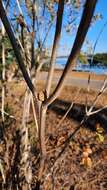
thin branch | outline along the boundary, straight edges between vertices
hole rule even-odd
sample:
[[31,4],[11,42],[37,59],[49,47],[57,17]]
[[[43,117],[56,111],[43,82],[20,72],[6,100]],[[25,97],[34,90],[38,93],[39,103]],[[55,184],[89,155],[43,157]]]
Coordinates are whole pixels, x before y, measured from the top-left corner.
[[36,19],[36,12],[35,8],[36,0],[33,0],[32,11],[32,15],[33,19],[32,23],[33,21],[32,26],[32,32],[31,45],[31,68],[33,68],[35,64],[35,45],[34,47],[35,41],[35,25],[36,21],[35,23]]
[[[11,115],[8,113],[4,111],[4,114],[9,117],[16,120],[16,118],[12,115]],[[1,114],[2,112],[2,110],[0,110]]]
[[77,98],[80,91],[80,90],[79,88],[74,99],[69,107],[64,115],[59,122],[57,126],[57,128],[59,128],[63,122],[64,120],[67,116],[69,112],[70,112],[74,105],[74,103],[76,99]]
[[43,0],[43,11],[42,15],[44,18],[46,6],[46,0]]
[[22,46],[23,47],[25,59],[26,62],[29,66],[31,63],[31,61],[29,57],[30,57],[27,52],[26,49],[25,42],[24,38],[25,40],[24,33],[24,28],[26,27],[28,32],[30,32],[29,28],[28,27],[24,18],[24,17],[21,6],[20,5],[19,0],[16,0],[16,1],[20,15],[19,17],[23,20],[21,21],[24,22],[24,25],[21,25],[20,23],[21,31],[21,39],[22,43],[21,44],[20,40],[18,36],[18,41],[21,47],[22,50]]
[[56,29],[55,34],[53,46],[52,51],[50,62],[50,68],[47,80],[46,89],[47,97],[49,97],[51,87],[52,83],[52,80],[54,72],[55,63],[57,51],[58,47],[61,34],[62,22],[63,17],[64,5],[64,0],[59,0],[57,15]]
[[54,164],[51,169],[53,169],[54,166],[57,161],[57,159],[61,158],[60,157],[64,152],[70,141],[71,140],[72,140],[77,133],[85,122],[86,122],[90,115],[96,114],[97,113],[101,111],[102,111],[102,110],[107,108],[107,105],[104,106],[104,107],[92,112],[89,113],[91,114],[85,114],[81,122],[77,127],[73,133],[69,135],[69,136],[65,141],[63,144],[64,144],[64,146],[60,152],[55,160]]
[[38,77],[38,75],[41,69],[45,62],[45,61],[42,60],[39,64],[36,71],[35,76],[35,81]]
[[92,56],[93,54],[91,61],[91,65],[93,63],[94,55],[95,50],[98,42],[104,30],[107,25],[107,22],[105,22],[98,35],[93,48],[93,51]]
[[30,30],[27,24],[26,25],[26,20],[25,22],[23,12],[20,5],[19,0],[16,0],[16,1],[20,15],[21,16],[23,17],[23,21],[26,27],[28,32],[30,33]]
[[56,162],[57,164],[59,160],[62,155],[65,151],[69,143],[79,131],[84,123],[85,122],[86,122],[88,118],[85,116],[87,115],[85,115],[81,122],[76,128],[73,133],[70,134],[68,138],[67,138],[63,144],[63,148],[62,149],[59,153],[55,159],[53,166],[50,168],[50,171],[51,173],[48,173],[46,177],[46,179],[48,175],[52,175],[50,174],[53,173],[54,167],[56,164]]
[[[44,38],[41,46],[40,49],[42,52],[43,47],[48,36],[48,35],[53,23],[50,23],[48,30]],[[46,62],[42,60],[39,64],[36,70],[35,77],[36,79],[37,77],[37,76],[40,71],[42,67],[45,63]]]
[[[107,25],[107,22],[105,22],[98,35],[94,44],[92,55],[91,59],[91,63],[90,63],[92,66],[94,59],[94,53],[96,49],[96,47],[101,36],[104,30]],[[89,93],[90,89],[90,85],[91,77],[90,79],[90,74],[89,72],[88,82],[87,89],[87,93]],[[87,107],[88,105],[88,95],[86,95],[86,114],[88,111]]]
[[[5,81],[5,68],[6,64],[5,51],[4,39],[5,37],[5,30],[3,24],[2,25],[2,67],[3,65],[2,74],[2,80]],[[2,117],[3,123],[5,119],[4,116],[4,108],[5,104],[4,106],[5,102],[5,87],[3,83],[2,86],[2,106],[1,104],[2,109],[1,107],[2,113]]]
[[6,5],[6,11],[9,6],[10,0],[7,0]]
[[20,5],[19,0],[16,0],[17,5],[21,16],[22,15],[23,15],[22,9],[21,9]]
[[38,45],[38,47],[41,41],[40,36],[40,32],[39,23],[37,15],[36,16],[36,23],[37,29],[36,34],[38,31],[38,39],[36,36],[36,38]]
[[41,49],[42,49],[44,45],[48,35],[52,26],[53,22],[52,21],[49,25],[48,29],[42,43]]
[[[59,157],[62,155],[69,143],[74,137],[80,129],[82,126],[84,122],[86,122],[87,119],[85,115],[81,122],[76,128],[73,133],[69,135],[69,136],[65,141],[63,144],[64,144],[64,146],[60,152],[55,160],[56,160],[55,162],[56,162]],[[54,164],[55,164],[55,163],[54,163]]]
[[100,112],[105,109],[107,108],[107,105],[106,105],[101,108],[95,111],[89,112],[88,111],[87,116],[90,116]]
[[66,79],[67,75],[69,71],[70,69],[71,71],[74,62],[76,61],[79,54],[80,50],[82,46],[87,33],[89,28],[90,24],[95,8],[97,1],[98,0],[95,0],[91,1],[91,4],[90,1],[91,0],[87,0],[85,6],[81,20],[76,37],[73,47],[67,62],[62,75],[54,91],[50,97],[46,100],[44,102],[44,106],[46,106],[53,102],[56,99],[60,92],[63,86]]
[[86,121],[88,120],[89,116],[90,116],[99,112],[102,111],[102,110],[107,108],[107,105],[104,106],[104,107],[97,110],[89,113],[90,114],[85,114],[81,122],[76,128],[74,132],[70,134],[68,138],[67,138],[63,144],[64,146],[60,152],[59,153],[55,160],[54,164],[51,169],[51,171],[52,173],[55,165],[58,161],[58,160],[64,152],[67,147],[69,143],[74,137],[81,128]]
[[[23,59],[24,59],[28,66],[30,65],[31,61],[30,57],[25,48],[25,45],[24,48],[19,38],[18,36],[17,39],[17,40],[20,46],[21,50],[22,51],[24,55]],[[33,83],[33,82],[32,81],[32,83]]]
[[91,76],[89,72],[88,80],[87,89],[86,99],[85,108],[87,114],[88,108],[88,94],[90,91],[90,84]]
[[98,100],[107,89],[106,85],[107,83],[107,79],[105,79],[102,86],[100,90],[96,96],[93,102],[92,103],[92,104],[88,111],[86,109],[86,114],[87,116],[90,115],[95,105]]
[[22,126],[25,126],[26,124],[26,117],[27,113],[26,115],[27,111],[27,101],[28,95],[28,91],[26,89],[24,100],[23,111],[22,122]]
[[74,102],[72,102],[64,115],[59,122],[57,126],[59,128],[68,114],[70,112],[74,105]]

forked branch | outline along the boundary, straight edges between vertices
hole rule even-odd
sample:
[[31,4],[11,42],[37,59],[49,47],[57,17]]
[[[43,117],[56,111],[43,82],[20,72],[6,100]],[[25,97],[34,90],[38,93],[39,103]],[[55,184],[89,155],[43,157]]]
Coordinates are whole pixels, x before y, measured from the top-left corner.
[[71,71],[73,64],[76,60],[78,56],[82,46],[87,33],[90,25],[93,14],[94,14],[95,6],[97,2],[97,0],[94,0],[90,2],[90,0],[87,0],[85,5],[84,9],[80,23],[77,33],[76,38],[74,42],[74,44],[68,59],[65,67],[61,77],[54,91],[50,97],[44,102],[44,106],[46,106],[53,102],[58,96],[63,86],[66,79],[67,75],[70,69]]

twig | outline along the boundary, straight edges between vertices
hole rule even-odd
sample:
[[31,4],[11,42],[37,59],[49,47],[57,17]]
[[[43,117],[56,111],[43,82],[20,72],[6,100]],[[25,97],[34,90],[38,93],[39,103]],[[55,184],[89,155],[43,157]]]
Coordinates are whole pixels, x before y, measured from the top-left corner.
[[[8,113],[4,111],[3,111],[5,115],[6,115],[11,118],[16,120],[15,116],[11,115]],[[1,114],[2,112],[2,110],[0,110]]]
[[66,117],[72,108],[73,108],[74,104],[75,101],[78,96],[79,93],[81,89],[79,88],[74,99],[71,104],[62,118],[59,122],[57,126],[59,128]]
[[[20,15],[23,17],[24,20],[23,12],[20,5],[19,0],[16,0],[16,1]],[[26,23],[25,19],[24,22],[26,26],[28,32],[30,33],[30,30]]]
[[87,116],[90,116],[95,114],[107,108],[107,105],[105,105],[105,106],[95,111],[87,112]]
[[[87,89],[87,93],[91,92],[90,91],[90,83],[91,77],[89,72],[88,80]],[[86,93],[86,97],[85,110],[87,114],[88,108],[88,95]]]
[[81,122],[76,128],[73,133],[69,135],[69,136],[65,141],[63,144],[64,145],[62,149],[59,153],[57,157],[56,157],[53,165],[50,169],[50,171],[46,176],[45,178],[47,178],[47,176],[52,175],[54,170],[55,165],[57,164],[60,159],[62,155],[65,151],[69,143],[74,137],[81,128],[81,127],[84,123],[85,122],[86,122],[88,118],[85,116],[84,117]]
[[19,0],[16,0],[17,5],[21,16],[22,15],[23,15],[22,9],[21,9],[20,5]]
[[[87,110],[86,114],[87,116],[92,115],[91,113],[94,107],[100,96],[102,96],[102,95],[107,89],[106,85],[107,83],[107,77],[104,81],[102,86],[100,90],[93,101],[91,107],[90,106],[89,110]],[[97,113],[97,112],[96,111],[96,113]]]
[[[99,40],[104,30],[107,25],[107,22],[105,22],[98,35],[94,45],[91,59],[91,63],[90,63],[92,66],[94,59],[94,53]],[[88,82],[87,89],[87,93],[89,93],[90,89],[90,82],[91,80],[90,75],[90,71],[89,73]],[[87,107],[88,105],[88,96],[86,96],[86,114],[88,111]]]

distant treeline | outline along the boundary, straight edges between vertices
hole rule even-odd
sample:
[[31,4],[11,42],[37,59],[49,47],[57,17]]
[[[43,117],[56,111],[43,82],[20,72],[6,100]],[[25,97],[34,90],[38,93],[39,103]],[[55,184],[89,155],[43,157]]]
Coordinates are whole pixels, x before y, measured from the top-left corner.
[[[80,53],[79,57],[78,58],[80,62],[84,64],[88,62],[93,65],[97,65],[98,64],[102,65],[107,66],[107,53],[97,53],[93,56],[93,55],[90,55],[88,56],[83,53]],[[92,56],[93,58],[93,59],[92,61]]]
[[[92,59],[92,55],[87,56],[87,55],[81,52],[79,55],[78,59],[81,63],[86,64],[87,64],[89,61],[90,65],[92,60],[92,65],[95,65],[100,64],[106,66],[107,66],[107,53],[96,53],[93,57],[93,62]],[[59,56],[61,57],[57,57],[60,58],[67,58],[67,56]]]
[[107,53],[97,53],[96,55],[95,53],[93,60],[94,64],[102,63],[100,64],[107,66]]

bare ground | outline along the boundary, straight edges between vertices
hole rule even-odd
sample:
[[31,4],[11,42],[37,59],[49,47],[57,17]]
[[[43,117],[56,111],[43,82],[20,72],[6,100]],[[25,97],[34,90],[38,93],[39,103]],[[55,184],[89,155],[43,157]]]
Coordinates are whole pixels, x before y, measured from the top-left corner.
[[[63,147],[63,145],[68,136],[74,132],[77,127],[84,116],[85,110],[84,105],[86,101],[86,94],[87,94],[85,89],[81,89],[73,107],[61,125],[61,126],[58,125],[65,112],[75,98],[78,88],[74,87],[65,87],[62,92],[60,97],[49,107],[47,115],[46,126],[46,134],[47,156],[47,161],[44,172],[42,188],[44,190],[49,190],[53,188],[55,190],[106,190],[107,188],[107,109],[106,109],[95,115],[90,117],[87,121],[76,134],[73,138],[67,145],[61,156],[58,156]],[[0,136],[1,140],[0,151],[0,158],[7,163],[7,158],[9,163],[13,166],[17,165],[19,158],[14,156],[17,146],[17,139],[16,141],[17,130],[21,124],[22,115],[23,109],[23,103],[24,99],[23,97],[25,90],[25,86],[23,82],[16,82],[7,84],[7,92],[5,104],[6,104],[6,110],[9,114],[14,115],[15,119],[10,119],[6,116],[5,126],[1,125],[1,131]],[[37,136],[35,126],[32,120],[32,109],[31,114],[28,125],[29,129],[29,136],[32,147],[32,151],[31,156],[32,162],[33,178],[32,189],[35,189],[36,180],[37,172],[39,165],[38,163],[39,159],[39,152]],[[83,153],[83,148],[87,142],[92,150],[92,153],[90,157],[92,161],[92,167],[88,168],[82,165],[81,164],[82,157]],[[97,141],[96,136],[96,124],[99,123],[104,130],[104,138],[105,138],[103,143]],[[107,104],[107,94],[105,93],[99,100],[95,108],[99,108]],[[90,91],[88,98],[88,106],[90,106],[95,97],[98,92]],[[14,173],[7,164],[5,168],[7,172],[10,180],[10,176],[13,177]],[[5,142],[9,143],[8,144],[8,150],[7,150],[5,146]],[[38,89],[40,90],[42,85],[38,83]],[[2,180],[0,177],[0,181],[2,184]],[[55,164],[55,160],[58,157],[58,158]],[[7,156],[7,152],[8,151],[8,157]]]

